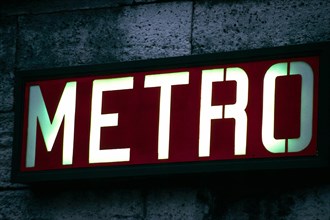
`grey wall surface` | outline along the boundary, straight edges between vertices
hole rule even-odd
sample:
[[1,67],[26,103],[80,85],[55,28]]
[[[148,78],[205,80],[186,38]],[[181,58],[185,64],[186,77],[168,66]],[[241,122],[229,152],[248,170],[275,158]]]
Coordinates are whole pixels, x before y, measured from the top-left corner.
[[10,182],[14,119],[13,107],[14,103],[13,90],[15,71],[55,67],[62,67],[181,56],[206,53],[271,47],[285,45],[330,41],[330,1],[324,0],[307,1],[299,0],[286,1],[282,0],[190,1],[123,0],[113,1],[99,0],[93,1],[61,0],[42,1],[33,0],[29,1],[10,1],[0,3],[0,219],[311,219],[330,220],[330,182],[301,179],[291,184],[279,179],[280,184],[262,181],[258,183],[244,179],[237,178],[237,183],[223,179],[215,183],[195,184],[187,182],[180,184],[168,183],[164,179],[158,186],[137,184],[82,187],[78,188],[70,187],[43,186],[39,188]]

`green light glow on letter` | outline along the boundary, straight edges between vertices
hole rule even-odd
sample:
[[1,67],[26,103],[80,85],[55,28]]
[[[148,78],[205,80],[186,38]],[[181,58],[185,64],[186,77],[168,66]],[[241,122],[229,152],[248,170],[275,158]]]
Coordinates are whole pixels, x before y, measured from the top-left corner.
[[305,62],[290,62],[290,75],[301,75],[302,79],[301,103],[301,108],[300,123],[301,121],[300,130],[300,137],[298,138],[288,140],[288,152],[297,152],[301,151],[307,147],[311,140],[312,136],[313,109],[313,84],[314,86],[313,72],[312,68]]
[[287,63],[279,63],[271,66],[267,71],[264,77],[264,81],[263,104],[262,127],[262,141],[267,150],[273,153],[285,152],[285,139],[274,139],[274,124],[275,102],[275,84],[277,76],[283,76],[287,75]]
[[115,162],[130,161],[130,148],[108,149],[100,150],[100,142],[101,128],[104,127],[114,126],[118,126],[118,113],[102,114],[102,96],[104,91],[111,91],[131,89],[133,88],[133,77],[122,77],[124,78],[104,79],[94,80],[93,83],[92,96],[91,119],[90,133],[89,154],[89,163],[100,163]]
[[236,98],[236,103],[232,105],[222,105],[212,106],[212,86],[213,82],[220,82],[224,81],[224,69],[203,70],[202,75],[201,96],[200,117],[199,147],[199,157],[206,157],[210,156],[210,145],[211,123],[211,119],[234,118],[235,120],[235,145],[234,149],[235,155],[245,155],[246,153],[247,120],[247,115],[245,111],[248,100],[248,77],[244,70],[240,68],[227,68],[226,81],[237,81]]
[[37,124],[38,119],[40,126],[47,150],[49,152],[51,151],[53,146],[61,124],[64,118],[63,152],[62,159],[62,165],[68,165],[72,164],[73,156],[74,129],[75,115],[76,90],[76,82],[68,82],[65,87],[60,100],[54,117],[51,123],[46,106],[39,86],[30,86],[28,122],[27,145],[26,162],[26,167],[35,167],[36,142]]
[[286,151],[285,146],[286,139],[274,139],[274,124],[275,102],[275,89],[276,77],[281,76],[287,76],[288,65],[290,65],[290,71],[289,75],[300,75],[302,78],[301,103],[300,110],[301,108],[300,123],[300,137],[288,139],[288,152],[297,152],[301,151],[307,147],[311,140],[312,134],[313,106],[313,84],[314,86],[313,72],[309,64],[302,62],[291,62],[290,64],[286,63],[281,63],[275,64],[269,68],[265,75],[264,82],[263,107],[262,126],[262,140],[264,145],[267,150],[273,153],[283,153]]
[[156,87],[160,87],[160,96],[159,119],[158,143],[158,159],[168,159],[169,155],[169,147],[170,125],[171,98],[171,87],[174,85],[181,85],[189,83],[189,72],[177,72],[175,73],[157,74],[145,76],[145,85],[144,83],[145,88]]

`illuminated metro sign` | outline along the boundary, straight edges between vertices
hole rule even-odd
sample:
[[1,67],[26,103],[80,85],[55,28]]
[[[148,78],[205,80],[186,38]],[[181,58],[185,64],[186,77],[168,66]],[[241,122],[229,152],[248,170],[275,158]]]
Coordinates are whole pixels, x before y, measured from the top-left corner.
[[[114,64],[99,66],[18,72],[16,87],[16,131],[13,165],[13,180],[20,182],[27,182],[63,179],[150,175],[165,173],[208,172],[209,167],[215,171],[235,169],[244,169],[244,165],[261,160],[267,163],[280,163],[284,169],[293,165],[286,161],[292,159],[295,167],[307,160],[311,165],[316,166],[324,163],[322,140],[317,130],[322,128],[319,118],[329,121],[329,117],[322,113],[320,103],[328,100],[321,99],[321,91],[329,91],[324,84],[324,62],[326,58],[323,45],[314,45],[309,47],[301,46],[231,53],[217,54]],[[259,164],[251,169],[258,169]]]

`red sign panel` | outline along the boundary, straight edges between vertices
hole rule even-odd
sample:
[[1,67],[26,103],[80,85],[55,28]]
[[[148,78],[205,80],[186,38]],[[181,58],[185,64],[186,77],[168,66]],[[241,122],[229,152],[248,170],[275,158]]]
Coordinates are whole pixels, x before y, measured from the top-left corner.
[[67,169],[105,167],[133,167],[141,165],[202,163],[206,161],[247,161],[260,158],[270,159],[275,158],[317,157],[318,101],[320,66],[320,56],[296,56],[274,59],[262,59],[233,63],[213,62],[209,64],[192,65],[187,67],[178,65],[174,68],[141,68],[118,71],[105,70],[98,74],[94,72],[65,76],[26,80],[22,88],[23,100],[19,162],[19,173],[33,173],[39,171],[50,171]]

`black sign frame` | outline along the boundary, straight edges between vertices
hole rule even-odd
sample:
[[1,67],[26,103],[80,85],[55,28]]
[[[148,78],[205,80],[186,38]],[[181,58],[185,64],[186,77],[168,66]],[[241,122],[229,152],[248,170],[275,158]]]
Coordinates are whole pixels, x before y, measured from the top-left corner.
[[[330,42],[319,43],[289,46],[220,53],[156,59],[141,61],[135,61],[97,65],[20,71],[15,72],[15,92],[14,96],[15,104],[15,122],[12,167],[12,182],[19,183],[34,183],[58,181],[107,179],[111,180],[120,179],[129,179],[138,177],[149,178],[157,176],[186,174],[197,175],[204,173],[212,174],[224,172],[247,171],[283,170],[290,169],[329,169],[330,153],[330,145],[328,138],[330,119],[330,101],[328,96],[330,93],[330,82],[328,74],[330,74]],[[288,58],[296,56],[313,56],[315,55],[320,56],[320,60],[318,122],[318,132],[317,136],[318,154],[312,157],[295,157],[240,160],[196,162],[184,163],[161,164],[109,167],[80,168],[59,170],[24,172],[20,171],[20,161],[22,137],[22,123],[24,108],[24,84],[28,81],[35,80],[82,76],[86,74],[92,74],[97,75],[107,72],[118,73],[132,71],[143,71],[158,70],[182,67],[191,67],[201,65],[211,65],[217,62],[217,64],[227,64],[259,60]]]

